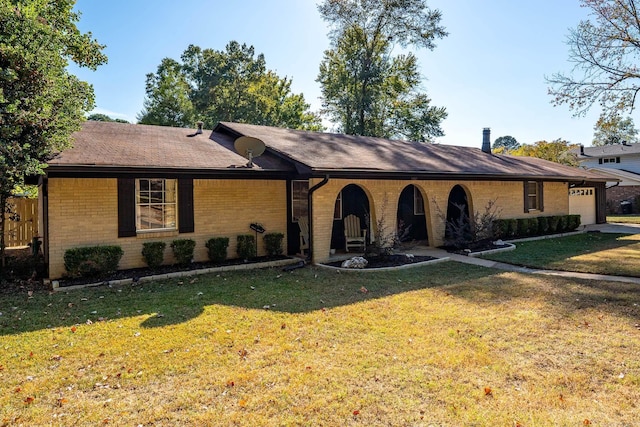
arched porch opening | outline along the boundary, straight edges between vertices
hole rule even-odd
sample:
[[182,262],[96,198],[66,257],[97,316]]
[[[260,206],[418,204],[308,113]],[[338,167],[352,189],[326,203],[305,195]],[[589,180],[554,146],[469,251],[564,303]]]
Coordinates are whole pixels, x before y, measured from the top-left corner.
[[467,193],[461,185],[455,185],[450,192],[447,205],[447,210],[445,236],[445,240],[450,240],[454,238],[461,238],[471,234],[470,205],[470,201]]
[[331,241],[331,248],[340,251],[345,251],[345,232],[344,219],[350,215],[354,215],[359,218],[362,229],[366,229],[367,239],[367,243],[371,241],[371,208],[369,198],[363,188],[355,184],[349,184],[339,192],[335,202],[334,208],[332,234]]
[[397,232],[400,242],[415,241],[425,241],[428,245],[428,234],[424,198],[420,189],[411,183],[403,189],[398,200],[397,215]]

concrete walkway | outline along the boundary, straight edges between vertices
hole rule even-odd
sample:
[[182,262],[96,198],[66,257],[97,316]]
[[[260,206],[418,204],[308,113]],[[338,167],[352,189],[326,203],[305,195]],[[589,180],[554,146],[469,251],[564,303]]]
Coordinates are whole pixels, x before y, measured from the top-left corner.
[[[410,251],[415,255],[425,255],[440,258],[447,257],[453,261],[485,267],[528,274],[537,274],[592,280],[597,280],[631,283],[640,285],[640,278],[634,277],[618,276],[562,271],[548,270],[523,267],[491,260],[449,253],[441,249],[426,247],[416,247]],[[596,232],[630,234],[640,234],[640,225],[632,224],[598,224],[586,226],[584,232]]]

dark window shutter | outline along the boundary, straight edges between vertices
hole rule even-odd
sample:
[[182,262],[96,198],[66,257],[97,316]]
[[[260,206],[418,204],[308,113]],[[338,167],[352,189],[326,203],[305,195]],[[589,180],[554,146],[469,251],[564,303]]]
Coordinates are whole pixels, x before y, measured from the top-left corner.
[[538,182],[538,207],[539,211],[543,212],[544,210],[544,205],[543,200],[544,202],[543,193],[544,183],[542,182]]
[[523,198],[524,204],[524,213],[528,213],[528,182],[526,181],[523,182],[523,186],[524,200]]
[[178,210],[179,232],[182,233],[190,233],[194,232],[194,216],[193,179],[178,179]]
[[118,237],[127,237],[136,236],[135,203],[135,180],[128,178],[118,178]]
[[598,161],[599,164],[603,164],[603,159],[601,158],[599,158]]
[[616,163],[620,163],[620,157],[616,157]]

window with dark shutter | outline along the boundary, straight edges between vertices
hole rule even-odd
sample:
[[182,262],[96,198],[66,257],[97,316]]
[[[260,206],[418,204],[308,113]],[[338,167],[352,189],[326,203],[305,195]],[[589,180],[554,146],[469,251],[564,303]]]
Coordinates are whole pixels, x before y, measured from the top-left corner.
[[194,233],[194,208],[193,185],[193,179],[185,178],[178,180],[178,218],[179,226],[178,228],[180,233]]
[[531,181],[524,181],[524,212],[527,213],[534,210],[543,211],[543,182]]
[[118,178],[118,237],[130,237],[136,235],[136,224],[135,201],[135,180],[127,178]]

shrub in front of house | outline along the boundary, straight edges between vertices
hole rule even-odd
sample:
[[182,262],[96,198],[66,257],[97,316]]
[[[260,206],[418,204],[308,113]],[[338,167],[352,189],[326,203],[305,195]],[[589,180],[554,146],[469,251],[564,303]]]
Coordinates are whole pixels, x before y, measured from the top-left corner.
[[266,247],[267,254],[270,256],[278,256],[283,254],[283,249],[282,245],[284,234],[280,233],[268,233],[264,235],[264,239]]
[[178,239],[172,241],[171,246],[177,264],[183,265],[187,265],[191,263],[193,259],[196,242],[191,239]]
[[227,257],[227,249],[229,245],[229,237],[216,237],[208,240],[205,244],[208,250],[208,256],[210,261],[217,263],[223,262]]
[[519,218],[515,221],[517,221],[517,227],[516,236],[519,237],[525,237],[528,235],[529,229],[529,218]]
[[549,217],[549,233],[555,233],[561,231],[558,227],[560,222],[560,216],[553,216]]
[[105,245],[100,246],[73,248],[66,250],[64,256],[64,264],[65,268],[71,277],[93,277],[105,274],[111,273],[117,270],[119,262],[124,253],[120,246],[111,246]]
[[538,235],[539,225],[539,218],[537,217],[531,217],[533,218],[529,218],[528,225],[528,231],[527,235],[532,236],[536,236]]
[[508,233],[508,220],[504,219],[498,219],[494,221],[493,227],[495,234],[497,238],[506,238],[510,237]]
[[507,224],[507,237],[511,238],[515,236],[517,232],[517,220],[512,218],[506,220]]
[[539,217],[538,220],[538,235],[543,235],[548,233],[549,227],[549,218],[547,217]]
[[564,232],[568,230],[568,219],[566,215],[560,215],[562,216],[558,216],[558,223],[556,231],[560,233]]
[[143,242],[142,254],[148,267],[152,269],[156,269],[163,263],[164,257],[164,251],[166,247],[166,243],[161,241],[155,242]]
[[568,231],[573,231],[577,229],[580,225],[581,221],[581,216],[578,214],[570,214],[572,215],[568,215]]
[[237,235],[237,254],[240,259],[247,260],[253,259],[257,256],[255,243],[256,245],[255,237],[252,235]]

